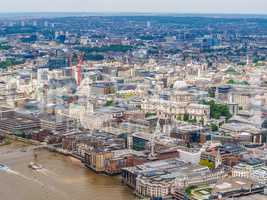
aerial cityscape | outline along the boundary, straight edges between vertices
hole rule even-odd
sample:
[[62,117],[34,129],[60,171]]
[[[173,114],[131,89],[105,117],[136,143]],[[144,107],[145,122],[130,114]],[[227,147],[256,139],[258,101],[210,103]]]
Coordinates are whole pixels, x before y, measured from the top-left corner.
[[[231,4],[228,0],[214,7],[206,0],[200,5],[194,5],[192,0],[180,4],[173,0],[160,1],[156,0],[151,8],[145,3],[138,0],[127,7],[127,1],[114,0],[113,5],[102,0],[96,3],[90,0],[83,5],[75,6],[79,1],[67,0],[65,5],[59,6],[64,1],[56,0],[54,6],[50,8],[43,2],[33,4],[33,0],[0,2],[0,200],[206,200],[267,200],[267,2],[259,0],[239,6],[238,0],[228,9]],[[88,11],[90,4],[94,9]]]

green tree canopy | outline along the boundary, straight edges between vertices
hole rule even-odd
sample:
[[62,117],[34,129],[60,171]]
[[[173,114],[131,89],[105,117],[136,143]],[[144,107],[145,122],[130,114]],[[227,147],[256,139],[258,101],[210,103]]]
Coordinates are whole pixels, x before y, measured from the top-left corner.
[[218,119],[221,117],[226,117],[226,119],[232,118],[230,117],[232,116],[227,105],[225,104],[216,103],[214,100],[210,100],[212,101],[205,102],[203,103],[210,106],[210,112],[211,118]]

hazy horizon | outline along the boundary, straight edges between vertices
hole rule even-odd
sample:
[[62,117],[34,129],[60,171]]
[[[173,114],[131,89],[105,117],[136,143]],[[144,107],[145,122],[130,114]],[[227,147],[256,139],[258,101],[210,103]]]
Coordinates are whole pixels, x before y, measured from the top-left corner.
[[213,0],[142,0],[100,0],[96,1],[92,0],[31,0],[13,0],[3,1],[4,2],[0,2],[0,13],[40,13],[38,12],[47,13],[163,13],[186,14],[242,14],[263,15],[267,15],[267,0],[253,0],[255,1],[247,0],[217,0],[216,4]]

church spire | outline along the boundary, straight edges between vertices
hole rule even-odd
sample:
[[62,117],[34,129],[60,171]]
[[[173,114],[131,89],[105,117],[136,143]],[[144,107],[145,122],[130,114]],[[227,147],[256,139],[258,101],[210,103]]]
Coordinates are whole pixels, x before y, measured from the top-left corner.
[[219,148],[218,147],[217,154],[215,160],[215,168],[217,168],[222,165],[222,160]]
[[150,142],[151,144],[151,150],[148,158],[151,160],[152,160],[156,159],[155,144],[155,140],[161,133],[161,127],[159,121],[159,119],[158,119],[156,127]]

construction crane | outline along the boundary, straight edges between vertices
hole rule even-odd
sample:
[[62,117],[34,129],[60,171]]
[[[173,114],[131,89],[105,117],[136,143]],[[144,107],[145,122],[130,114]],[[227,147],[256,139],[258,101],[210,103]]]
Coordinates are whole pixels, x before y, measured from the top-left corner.
[[78,57],[77,72],[77,84],[80,85],[82,77],[81,71],[82,71],[83,58],[83,54],[80,54]]
[[72,56],[71,54],[68,58],[68,62],[70,71],[70,76],[73,77],[74,73],[74,71],[72,61]]
[[77,64],[76,68],[73,64],[73,56],[72,54],[68,56],[68,63],[70,71],[70,76],[71,78],[75,78],[78,86],[81,84],[82,76],[82,72],[83,58],[84,56],[82,52],[80,55],[78,55],[76,53],[75,58],[76,56],[77,55]]

